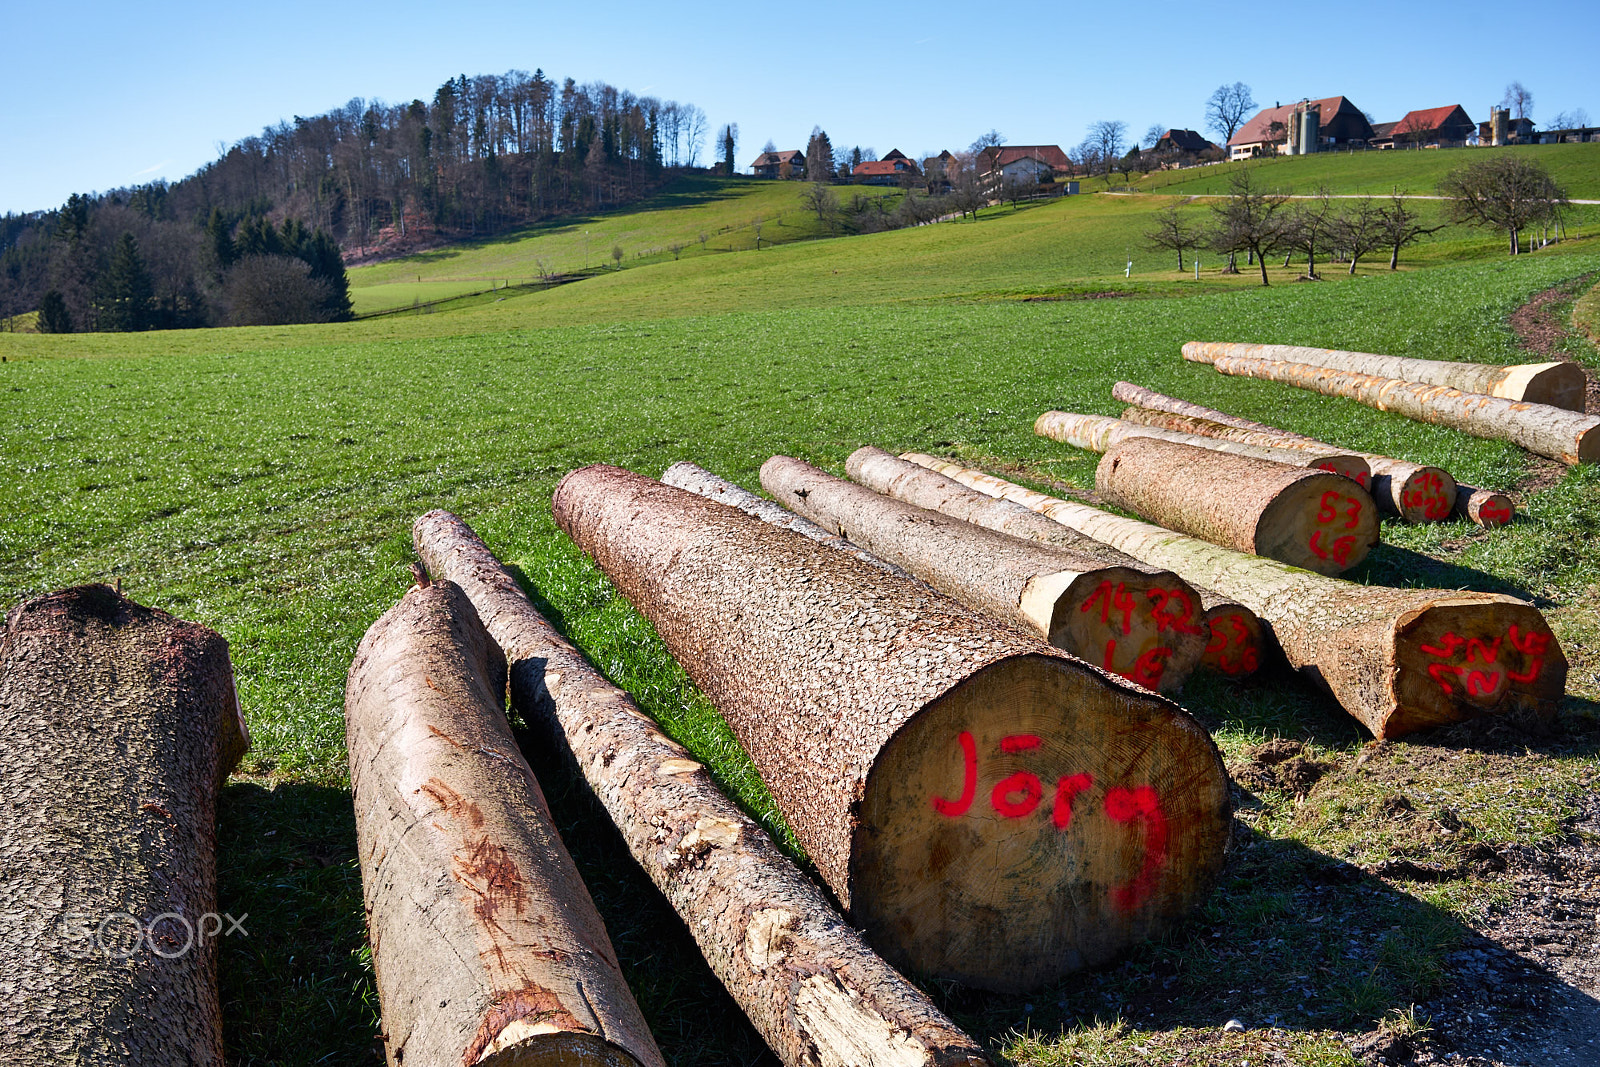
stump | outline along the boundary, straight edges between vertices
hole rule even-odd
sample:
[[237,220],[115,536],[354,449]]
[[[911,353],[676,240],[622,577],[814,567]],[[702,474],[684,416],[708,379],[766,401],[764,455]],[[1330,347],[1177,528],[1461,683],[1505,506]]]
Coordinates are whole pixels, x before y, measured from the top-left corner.
[[1021,991],[1110,958],[1134,941],[1167,927],[1205,893],[1219,869],[1229,823],[1226,780],[1215,749],[1199,724],[1170,702],[979,615],[946,598],[726,507],[616,468],[596,466],[569,473],[554,495],[555,520],[631,600],[733,728],[816,867],[875,947],[898,966],[991,989]]
[[1401,414],[1414,420],[1448,426],[1482,438],[1510,441],[1531,452],[1571,464],[1600,461],[1600,418],[1546,405],[1506,400],[1483,394],[1468,393],[1452,388],[1308,366],[1303,364],[1232,357],[1217,357],[1212,366],[1221,373],[1281,382],[1328,395],[1351,399],[1377,409]]
[[217,986],[217,939],[234,932],[235,922],[216,911],[215,818],[219,790],[250,743],[237,701],[226,641],[211,630],[133,602],[105,585],[84,585],[30,600],[10,611],[0,652],[0,715],[7,741],[0,793],[7,816],[0,844],[0,1051],[6,1065],[223,1064],[222,1028]]
[[387,1057],[390,1067],[423,1064],[595,1064],[607,1067],[650,1067],[664,1063],[622,976],[603,924],[555,828],[542,792],[513,738],[503,711],[506,664],[462,590],[449,581],[414,587],[367,631],[350,669],[345,696],[347,736],[364,899]]
[[1177,692],[1203,656],[1207,635],[1196,616],[1199,595],[1170,572],[1154,572],[1122,556],[1025,541],[889,498],[788,457],[772,457],[760,470],[764,488],[800,513],[906,569],[948,595],[993,617],[1025,628],[1075,656],[1161,692]]
[[[1369,471],[1367,477],[1356,480],[1368,487],[1381,512],[1411,523],[1442,521],[1450,516],[1456,493],[1456,484],[1452,476],[1442,468],[1414,463],[1376,454],[1361,453],[1361,457]],[[1235,424],[1245,420],[1231,420],[1226,422],[1133,407],[1123,412],[1124,420],[1148,426],[1174,429],[1227,441],[1250,441],[1273,440],[1286,451],[1302,450],[1309,455],[1320,455],[1331,446],[1317,440],[1287,433],[1260,424],[1248,429]]]
[[1357,565],[1379,539],[1377,511],[1369,495],[1348,478],[1146,438],[1130,438],[1106,452],[1096,470],[1096,488],[1105,499],[1161,525],[1237,551],[1251,553],[1325,574],[1337,574]]
[[1130,436],[1149,437],[1299,467],[1326,471],[1350,478],[1366,489],[1371,485],[1371,467],[1363,457],[1328,446],[1314,449],[1252,443],[1231,437],[1209,435],[1203,430],[1144,420],[1131,413],[1137,409],[1130,409],[1119,419],[1055,411],[1045,412],[1036,421],[1034,431],[1055,440],[1088,450],[1103,453],[1111,446]]
[[1292,362],[1413,382],[1444,386],[1470,393],[1483,394],[1514,401],[1543,404],[1578,412],[1584,412],[1586,383],[1583,371],[1575,363],[1553,362],[1518,365],[1499,365],[1421,359],[1287,345],[1210,342],[1187,342],[1182,349],[1184,359],[1211,364],[1219,356],[1235,356]]
[[983,491],[1033,508],[1152,564],[1169,567],[1192,582],[1205,584],[1247,605],[1270,626],[1292,667],[1327,688],[1344,708],[1380,738],[1394,738],[1420,729],[1484,715],[1514,711],[1550,714],[1565,692],[1567,662],[1545,619],[1533,606],[1509,596],[1437,590],[1387,589],[1355,585],[1265,559],[1247,556],[1186,536],[1074,502],[1059,500],[937,457],[908,453],[905,458]]
[[1265,631],[1252,611],[1205,588],[1192,588],[1199,601],[1191,599],[1188,585],[1167,572],[1144,563],[1020,505],[990,497],[935,472],[900,459],[870,445],[858,450],[847,459],[846,470],[860,484],[902,502],[1019,538],[1079,551],[1102,560],[1105,564],[1133,568],[1174,583],[1168,587],[1166,622],[1179,630],[1198,622],[1207,638],[1200,666],[1233,677],[1245,677],[1259,668],[1264,652]]
[[[436,510],[418,518],[413,531],[417,552],[434,575],[460,584],[507,658],[513,705],[573,761],[621,833],[631,853],[683,920],[709,965],[786,1067],[899,1063],[911,1067],[976,1067],[989,1062],[982,1050],[876,954],[835,913],[821,891],[788,860],[762,829],[720,791],[707,772],[685,749],[665,737],[625,693],[612,685],[538,613],[510,574],[463,520]],[[682,478],[689,463],[671,468]]]

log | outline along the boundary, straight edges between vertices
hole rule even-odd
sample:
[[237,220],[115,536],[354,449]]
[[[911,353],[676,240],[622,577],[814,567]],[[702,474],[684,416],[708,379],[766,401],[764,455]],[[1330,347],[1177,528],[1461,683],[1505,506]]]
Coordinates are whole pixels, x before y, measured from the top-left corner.
[[1229,823],[1226,781],[1214,746],[1201,726],[1169,701],[966,609],[952,600],[729,508],[616,468],[596,465],[567,475],[552,501],[556,521],[632,601],[732,727],[812,861],[869,942],[895,966],[990,989],[1019,992],[1109,959],[1137,940],[1167,928],[1204,895],[1218,872]]
[[1218,356],[1279,360],[1412,382],[1444,386],[1465,392],[1488,395],[1514,401],[1543,404],[1578,412],[1585,411],[1586,375],[1575,363],[1557,362],[1515,365],[1500,365],[1424,359],[1286,345],[1213,342],[1188,342],[1181,349],[1185,360],[1212,364]]
[[[1456,493],[1455,479],[1442,468],[1416,464],[1380,455],[1362,453],[1370,474],[1365,482],[1383,514],[1391,515],[1411,523],[1442,521],[1450,515]],[[1187,415],[1130,407],[1122,413],[1125,420],[1139,424],[1176,430],[1231,441],[1254,441],[1275,440],[1286,451],[1301,450],[1317,456],[1332,445],[1297,435],[1279,437],[1272,428],[1248,429]]]
[[779,528],[789,530],[835,549],[848,553],[876,568],[900,577],[910,578],[909,573],[785,508],[775,502],[758,496],[691,463],[679,461],[665,470],[661,478],[663,484],[686,490],[734,507]]
[[1515,508],[1509,496],[1499,492],[1458,484],[1453,514],[1486,528],[1496,528],[1510,524],[1515,517]]
[[223,1064],[222,1020],[217,985],[217,940],[235,926],[216,912],[215,817],[219,790],[250,743],[239,708],[225,639],[208,629],[128,600],[105,584],[73,587],[28,601],[8,613],[0,656],[0,719],[7,741],[0,767],[0,804],[7,813],[0,840],[0,1056],[7,1065]]
[[1056,499],[952,462],[921,454],[903,456],[984,492],[1023,504],[1155,565],[1168,567],[1193,583],[1206,584],[1250,607],[1269,625],[1292,667],[1326,688],[1345,709],[1379,738],[1395,738],[1421,729],[1485,715],[1521,711],[1550,714],[1565,692],[1567,660],[1545,620],[1533,606],[1506,595],[1440,590],[1390,589],[1357,585],[1233,551],[1079,503]]
[[1371,467],[1363,457],[1329,446],[1317,449],[1260,445],[1235,439],[1206,435],[1201,431],[1180,429],[1152,422],[1147,424],[1127,413],[1120,419],[1055,411],[1040,416],[1035,425],[1035,432],[1089,451],[1103,452],[1128,437],[1148,437],[1292,466],[1325,471],[1350,478],[1366,489],[1371,483]]
[[350,668],[345,695],[347,741],[364,898],[387,1060],[391,1067],[422,1064],[504,1065],[593,1063],[614,1067],[651,1067],[664,1062],[623,979],[603,923],[555,828],[542,792],[513,738],[504,713],[505,663],[463,591],[449,580],[414,586],[366,632]]
[[417,552],[433,574],[461,585],[508,660],[512,703],[571,757],[620,832],[634,858],[679,914],[711,968],[786,1067],[851,1067],[856,1064],[952,1067],[990,1063],[980,1047],[954,1025],[921,993],[868,948],[857,932],[841,920],[819,889],[788,860],[764,831],[719,790],[704,767],[662,733],[623,691],[612,685],[539,614],[513,578],[465,522],[445,511],[433,511],[419,518],[412,529]]
[[1221,373],[1281,382],[1327,395],[1347,398],[1377,409],[1397,413],[1414,420],[1448,426],[1479,437],[1510,441],[1529,451],[1570,464],[1600,461],[1600,416],[1585,415],[1547,405],[1513,401],[1446,387],[1313,367],[1302,364],[1219,356],[1212,365]]
[[1350,479],[1320,471],[1313,471],[1146,438],[1129,438],[1106,452],[1096,470],[1096,489],[1105,499],[1158,524],[1237,551],[1255,554],[1326,574],[1338,574],[1359,564],[1379,539],[1377,510],[1369,495]]
[[829,474],[799,460],[781,456],[770,458],[760,471],[763,487],[796,511],[901,566],[959,602],[1039,636],[1079,658],[1161,692],[1177,692],[1200,662],[1207,641],[1204,630],[1193,617],[1199,594],[1174,574],[1152,571],[1122,557],[1025,541],[892,499]]
[[[944,476],[898,458],[882,450],[867,445],[848,456],[845,467],[852,478],[872,490],[914,506],[941,513],[1007,535],[1092,555],[1108,565],[1123,566],[1166,579],[1175,577],[1022,506],[985,495]],[[1265,631],[1252,611],[1233,601],[1196,586],[1198,610],[1189,596],[1189,586],[1178,579],[1166,592],[1166,624],[1182,631],[1197,622],[1207,639],[1200,666],[1235,678],[1253,674],[1263,660]]]

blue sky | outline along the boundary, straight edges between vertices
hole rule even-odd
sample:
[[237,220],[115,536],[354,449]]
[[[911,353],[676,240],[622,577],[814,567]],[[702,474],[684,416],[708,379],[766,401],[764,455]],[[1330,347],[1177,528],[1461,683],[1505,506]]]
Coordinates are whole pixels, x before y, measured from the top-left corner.
[[1137,138],[1151,124],[1201,129],[1206,97],[1222,82],[1244,81],[1260,105],[1343,93],[1382,122],[1413,108],[1459,103],[1480,120],[1513,78],[1532,90],[1536,122],[1580,106],[1600,121],[1599,2],[1582,0],[1522,4],[1353,2],[1342,5],[1105,3],[796,3],[792,4],[486,3],[457,7],[397,0],[379,5],[284,0],[269,6],[185,3],[111,4],[92,1],[68,7],[12,4],[0,77],[7,108],[0,109],[0,212],[56,207],[67,195],[186,175],[217,156],[218,149],[282,119],[321,113],[357,96],[394,102],[423,97],[450,76],[542,68],[550,76],[606,81],[637,93],[698,104],[713,128],[731,120],[741,127],[740,162],[746,165],[769,137],[780,147],[801,147],[814,124],[827,130],[834,143],[917,153],[960,148],[993,127],[1014,143],[1078,144],[1091,121],[1120,118]]

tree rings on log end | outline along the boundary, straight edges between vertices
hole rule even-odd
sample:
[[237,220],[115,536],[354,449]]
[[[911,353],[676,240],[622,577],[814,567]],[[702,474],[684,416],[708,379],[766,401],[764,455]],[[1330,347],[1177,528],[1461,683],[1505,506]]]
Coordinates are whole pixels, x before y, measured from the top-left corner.
[[1220,868],[1229,826],[1227,781],[1215,747],[1202,728],[1165,701],[1138,695],[1110,679],[1040,654],[1009,658],[971,677],[933,702],[892,737],[868,776],[853,836],[851,875],[852,919],[895,965],[997,991],[1022,991],[1107,959],[1179,918],[1209,890]]
[[1409,465],[1400,465],[1396,472],[1405,474],[1396,485],[1394,474],[1384,473],[1378,474],[1374,489],[1375,493],[1387,493],[1389,499],[1393,500],[1396,514],[1406,523],[1441,522],[1451,517],[1456,503],[1457,487],[1453,477],[1441,468],[1429,466],[1421,466],[1406,470]]
[[1504,377],[1493,389],[1493,395],[1525,402],[1544,404],[1580,413],[1586,410],[1586,379],[1584,371],[1575,363],[1559,361],[1508,367]]
[[1394,690],[1396,710],[1373,732],[1383,738],[1395,737],[1421,729],[1490,714],[1524,711],[1550,714],[1564,694],[1568,663],[1556,639],[1538,609],[1509,597],[1465,596],[1440,600],[1400,616],[1396,621]]
[[1318,472],[1285,488],[1262,513],[1256,536],[1255,554],[1328,575],[1336,575],[1359,564],[1380,540],[1378,510],[1370,495],[1345,477]]
[[1053,645],[1157,692],[1176,692],[1201,661],[1207,638],[1199,597],[1189,585],[1169,572],[1149,573],[1126,567],[1106,567],[1076,576],[1058,597],[1047,586],[1053,574],[1031,583],[1022,600],[1026,612],[1037,584],[1042,616],[1048,616],[1048,641]]
[[1457,484],[1457,494],[1453,514],[1486,528],[1496,528],[1510,524],[1515,517],[1515,507],[1510,497],[1503,493]]
[[1268,639],[1266,629],[1257,615],[1241,605],[1229,603],[1215,606],[1207,610],[1204,617],[1209,636],[1201,661],[1203,667],[1215,673],[1235,678],[1247,677],[1257,672],[1265,657]]
[[1353,480],[1365,490],[1371,491],[1372,475],[1371,466],[1364,457],[1357,455],[1336,454],[1327,456],[1320,456],[1310,464],[1311,468],[1336,474]]

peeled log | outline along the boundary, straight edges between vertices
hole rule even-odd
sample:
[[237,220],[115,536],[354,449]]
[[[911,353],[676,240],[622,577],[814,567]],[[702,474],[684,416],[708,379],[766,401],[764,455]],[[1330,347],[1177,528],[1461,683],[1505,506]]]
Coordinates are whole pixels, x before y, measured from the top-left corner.
[[779,530],[738,511],[613,467],[594,466],[567,475],[552,501],[556,521],[632,601],[733,728],[819,872],[872,944],[895,965],[996,990],[1020,991],[1111,958],[1130,944],[1169,926],[1206,892],[1220,866],[1229,820],[1225,774],[1204,728],[1171,702],[1071,658],[924,588]]
[[1432,726],[1518,709],[1551,714],[1564,692],[1568,662],[1540,612],[1523,601],[1497,594],[1369,587],[1328,578],[1270,560],[1245,556],[1172,531],[1036,492],[959,464],[918,453],[902,457],[985,492],[1023,504],[1155,565],[1163,566],[1246,604],[1270,625],[1290,664],[1328,689],[1342,706],[1379,738],[1392,738]]
[[1502,493],[1458,484],[1454,514],[1486,528],[1496,528],[1512,523],[1514,516],[1514,506],[1510,498]]
[[214,825],[218,792],[249,744],[235,692],[226,641],[213,631],[127,600],[106,585],[83,585],[27,601],[9,612],[0,653],[0,719],[7,741],[0,767],[0,798],[6,813],[0,844],[0,1060],[9,1065],[222,1065],[222,1020],[217,988],[217,939],[232,927],[217,916]]
[[1168,528],[1196,536],[1211,543],[1327,574],[1337,574],[1357,565],[1379,540],[1377,510],[1368,494],[1348,478],[1146,438],[1129,438],[1107,452],[1096,469],[1096,488],[1105,499]]
[[[848,456],[845,467],[852,478],[868,488],[905,503],[1011,536],[1089,554],[1110,565],[1127,567],[1169,580],[1176,576],[1142,562],[1022,506],[994,498],[882,450],[867,445]],[[1262,662],[1264,631],[1257,616],[1241,605],[1197,586],[1193,591],[1199,599],[1198,619],[1185,583],[1180,580],[1169,589],[1164,624],[1183,632],[1198,622],[1207,639],[1200,665],[1235,678],[1252,674]]]
[[1029,630],[1079,658],[1161,692],[1176,692],[1198,664],[1207,642],[1205,632],[1192,617],[1199,595],[1174,574],[1149,570],[1123,557],[1025,541],[896,500],[833,476],[799,460],[780,456],[769,459],[761,469],[762,486],[796,511],[910,571],[940,591],[973,608]]
[[538,613],[514,579],[464,521],[446,511],[433,511],[417,519],[413,531],[416,548],[431,574],[460,584],[507,658],[513,706],[563,744],[624,838],[631,853],[681,917],[712,969],[786,1067],[890,1067],[951,1067],[989,1063],[982,1050],[926,998],[865,945],[859,934],[839,918],[818,888],[789,861],[760,827],[729,800],[685,749],[665,737],[625,692],[612,685]]
[[1348,398],[1380,410],[1394,412],[1415,420],[1448,426],[1479,437],[1510,441],[1529,451],[1570,464],[1600,461],[1600,416],[1590,416],[1547,405],[1512,401],[1445,387],[1284,362],[1219,356],[1212,365],[1221,373],[1281,382],[1328,395]]
[[1186,360],[1212,364],[1218,356],[1278,360],[1413,382],[1444,386],[1470,393],[1483,394],[1510,400],[1548,405],[1576,412],[1584,412],[1586,381],[1583,370],[1573,363],[1557,362],[1517,365],[1496,365],[1466,362],[1442,361],[1286,345],[1213,342],[1187,342],[1181,351]]
[[650,1067],[664,1063],[621,974],[603,924],[554,826],[542,792],[513,737],[503,711],[506,664],[462,590],[447,580],[413,588],[364,635],[349,672],[344,703],[363,893],[389,1065],[597,1064],[606,1067]]
[[1298,467],[1327,471],[1352,479],[1365,489],[1371,484],[1371,469],[1364,457],[1329,447],[1314,449],[1262,445],[1234,439],[1205,435],[1203,431],[1182,429],[1154,423],[1144,424],[1127,413],[1120,419],[1055,411],[1043,413],[1035,422],[1035,432],[1073,446],[1102,453],[1128,436],[1148,437]]
[[691,463],[679,462],[666,469],[660,479],[664,484],[689,491],[736,508],[779,528],[786,529],[838,550],[846,552],[877,568],[901,577],[911,577],[905,570],[880,558],[772,501],[758,496]]

